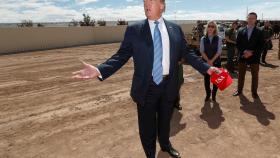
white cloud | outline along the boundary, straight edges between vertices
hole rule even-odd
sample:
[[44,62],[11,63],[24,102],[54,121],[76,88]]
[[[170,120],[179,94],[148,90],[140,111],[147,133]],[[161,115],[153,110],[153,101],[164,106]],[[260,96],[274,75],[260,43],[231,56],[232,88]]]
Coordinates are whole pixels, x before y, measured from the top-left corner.
[[81,4],[86,4],[96,2],[99,0],[75,0],[76,3]]
[[86,8],[87,13],[88,13],[94,17],[94,18],[98,19],[113,20],[117,20],[121,18],[124,19],[131,20],[135,20],[144,19],[145,17],[144,10],[142,5],[137,5],[133,6],[128,6],[120,8],[111,8],[107,7],[97,8]]
[[[6,23],[9,22],[19,22],[25,19],[30,19],[36,22],[67,22],[73,19],[80,20],[82,17],[82,13],[85,12],[89,14],[96,19],[113,20],[117,20],[121,18],[128,20],[136,20],[145,18],[144,12],[142,4],[140,5],[131,5],[120,7],[120,6],[112,8],[114,7],[108,5],[103,7],[96,8],[92,7],[85,8],[81,10],[77,9],[68,8],[64,6],[57,6],[56,3],[58,1],[63,1],[67,2],[69,0],[8,0],[2,1],[0,0],[0,16],[1,14],[0,22]],[[172,19],[183,20],[197,20],[201,19],[205,20],[214,19],[244,19],[246,15],[246,6],[240,6],[236,9],[226,10],[219,10],[215,12],[196,10],[192,10],[188,11],[184,10],[177,10],[176,12],[171,10],[167,7],[167,11],[164,16],[168,19]],[[280,3],[279,1],[267,1],[262,3],[254,4],[249,7],[249,11],[254,11],[258,13],[260,18],[263,13],[265,19],[280,19],[279,15],[280,13],[279,9]],[[76,3],[82,5],[87,4],[101,0],[75,0]],[[172,3],[180,2],[182,0],[173,0],[175,1],[168,0],[168,5],[172,5]],[[126,0],[129,1],[135,1],[133,0]]]
[[[219,10],[215,12],[208,11],[194,10],[189,11],[181,10],[170,12],[168,12],[165,16],[169,19],[175,19],[175,16],[177,20],[186,20],[184,19],[191,20],[234,20],[238,19],[243,20],[246,18],[246,10],[247,6],[239,6],[237,9],[235,8],[227,10]],[[278,1],[267,1],[267,2],[256,4],[252,4],[249,8],[249,12],[255,12],[259,15],[259,19],[263,18],[262,17],[262,13],[264,15],[264,19],[276,20],[280,20],[280,12],[279,8],[280,6],[280,2]]]
[[77,18],[81,16],[79,12],[73,9],[71,9],[55,6],[53,0],[52,2],[47,0],[42,1],[36,0],[27,0],[19,2],[15,0],[7,0],[6,2],[0,1],[0,13],[1,17],[0,22],[19,22],[23,20],[28,19],[32,20],[35,22],[50,22],[69,21],[73,18]]

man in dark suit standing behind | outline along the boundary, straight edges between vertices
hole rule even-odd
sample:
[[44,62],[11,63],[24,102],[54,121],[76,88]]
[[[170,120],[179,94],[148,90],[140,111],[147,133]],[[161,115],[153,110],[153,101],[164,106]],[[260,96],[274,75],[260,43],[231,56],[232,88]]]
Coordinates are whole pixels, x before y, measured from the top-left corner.
[[252,96],[255,99],[259,98],[257,91],[258,87],[259,73],[259,67],[260,59],[264,43],[264,40],[262,31],[257,27],[256,28],[257,14],[253,12],[249,13],[247,19],[247,23],[248,23],[246,27],[240,29],[238,33],[237,40],[238,55],[239,65],[238,87],[237,91],[233,94],[233,96],[237,96],[241,94],[243,90],[245,78],[246,73],[247,65],[250,65],[252,77],[252,84],[251,88]]
[[189,52],[181,28],[177,25],[163,19],[162,14],[166,8],[165,0],[144,0],[144,8],[147,19],[127,27],[124,39],[117,53],[102,64],[96,67],[86,63],[84,69],[73,73],[73,78],[80,79],[90,79],[98,77],[101,81],[106,79],[116,72],[128,61],[130,57],[133,57],[134,67],[134,72],[131,91],[131,97],[136,102],[138,111],[138,120],[140,137],[145,153],[148,158],[155,158],[157,136],[159,141],[162,151],[168,152],[173,158],[180,158],[179,152],[173,148],[169,140],[170,128],[170,122],[174,106],[178,93],[178,78],[179,66],[178,62],[183,58],[201,73],[220,73],[217,68],[209,66],[193,53]]

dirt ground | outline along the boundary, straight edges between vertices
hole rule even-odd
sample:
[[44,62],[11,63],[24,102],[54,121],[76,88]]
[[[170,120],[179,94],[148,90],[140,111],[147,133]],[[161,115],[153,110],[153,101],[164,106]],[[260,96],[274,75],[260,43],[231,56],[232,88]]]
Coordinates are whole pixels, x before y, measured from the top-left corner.
[[[144,155],[138,134],[136,107],[129,96],[133,67],[131,60],[119,72],[103,83],[96,80],[88,81],[75,81],[70,78],[72,71],[78,70],[83,67],[78,58],[93,64],[99,64],[115,52],[120,45],[116,44],[95,45],[53,50],[42,51],[0,56],[0,158],[143,158]],[[182,102],[183,108],[182,112],[175,111],[172,122],[171,142],[181,153],[183,158],[280,158],[280,67],[280,61],[277,57],[278,47],[278,42],[274,41],[274,50],[269,52],[267,61],[271,64],[266,67],[261,66],[260,74],[259,93],[261,100],[253,100],[250,93],[250,84],[251,76],[248,71],[246,78],[244,97],[232,97],[231,95],[236,87],[236,82],[228,89],[223,92],[219,92],[217,100],[219,104],[204,104],[204,98],[203,77],[189,66],[185,66],[185,83],[182,88]],[[158,147],[158,158],[169,158],[166,154],[159,151]]]

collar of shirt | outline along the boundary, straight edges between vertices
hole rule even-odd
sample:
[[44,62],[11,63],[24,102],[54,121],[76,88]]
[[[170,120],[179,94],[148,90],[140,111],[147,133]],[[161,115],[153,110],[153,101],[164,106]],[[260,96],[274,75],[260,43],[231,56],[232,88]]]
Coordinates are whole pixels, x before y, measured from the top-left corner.
[[164,25],[165,25],[163,17],[162,17],[157,20],[152,20],[148,19],[149,25],[151,30],[152,36],[153,37],[154,36],[154,32],[155,26],[156,26],[154,22],[157,21],[159,22],[159,29],[162,30],[163,26]]
[[247,28],[246,26],[247,30],[251,30],[250,31],[254,29],[256,27],[254,26],[248,26],[247,24]]
[[164,23],[163,17],[161,17],[157,20],[152,20],[148,19],[150,26],[155,25],[154,21],[155,22],[156,21],[160,22],[158,23],[160,24]]
[[252,27],[251,27],[247,25],[247,31],[248,41],[250,39],[253,31],[255,27],[256,26]]

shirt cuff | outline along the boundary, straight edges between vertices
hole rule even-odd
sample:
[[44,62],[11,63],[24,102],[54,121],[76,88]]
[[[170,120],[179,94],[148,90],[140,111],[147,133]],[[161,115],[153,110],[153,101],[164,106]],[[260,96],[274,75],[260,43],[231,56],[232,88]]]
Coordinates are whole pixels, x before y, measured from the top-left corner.
[[207,70],[207,74],[212,75],[213,71],[212,71],[211,67]]
[[100,75],[97,77],[102,80],[103,78],[101,74],[99,69],[97,67],[96,69]]

